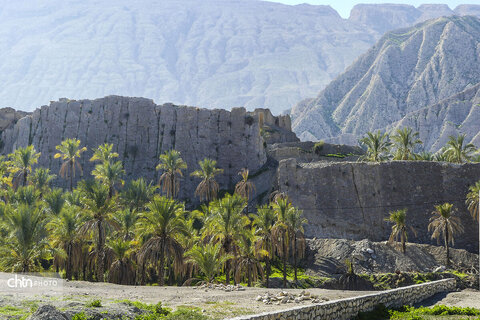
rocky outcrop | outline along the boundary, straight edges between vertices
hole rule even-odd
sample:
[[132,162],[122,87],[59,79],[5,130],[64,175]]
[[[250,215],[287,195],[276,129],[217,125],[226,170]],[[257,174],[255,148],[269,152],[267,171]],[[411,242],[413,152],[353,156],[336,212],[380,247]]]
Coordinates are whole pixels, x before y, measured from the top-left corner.
[[16,110],[12,108],[6,107],[8,108],[0,108],[0,132],[2,132],[13,125],[21,118],[25,116],[30,113],[28,113],[23,111]]
[[[222,110],[210,110],[169,104],[157,105],[150,99],[111,96],[100,99],[92,100],[62,100],[36,110],[32,114],[21,119],[11,128],[4,131],[2,135],[4,154],[11,152],[16,148],[33,144],[41,154],[38,164],[49,168],[57,174],[62,161],[53,158],[56,145],[66,138],[76,138],[81,140],[82,144],[88,147],[88,151],[84,153],[80,162],[87,175],[95,165],[88,160],[92,154],[92,149],[105,142],[113,143],[124,164],[128,179],[142,177],[155,180],[160,176],[155,170],[159,154],[173,148],[179,151],[188,166],[181,184],[180,196],[184,198],[193,198],[194,189],[199,180],[190,176],[191,172],[198,169],[198,162],[206,157],[217,160],[218,166],[225,171],[218,178],[221,189],[230,190],[239,179],[237,173],[243,168],[248,168],[252,175],[266,164],[267,159],[263,138],[261,137],[258,117],[248,114],[244,108],[234,108],[230,111]],[[63,180],[57,179],[58,184],[63,185]],[[259,194],[265,190],[257,190]]]
[[373,47],[320,93],[317,98],[292,109],[293,129],[301,139],[307,137],[340,143],[355,143],[366,132],[384,128],[402,119],[406,115],[436,103],[468,88],[480,81],[480,65],[478,61],[480,54],[480,20],[473,17],[455,17],[427,21],[412,28],[399,30],[388,33]]
[[465,228],[465,233],[455,238],[455,246],[475,253],[478,249],[478,224],[474,223],[465,206],[465,199],[469,186],[475,183],[480,178],[480,164],[458,165],[434,162],[409,162],[397,161],[386,163],[299,163],[293,159],[280,160],[278,171],[278,184],[279,190],[287,193],[295,206],[303,210],[309,222],[305,227],[307,237],[339,238],[358,240],[367,238],[373,241],[382,241],[388,239],[392,227],[384,221],[390,211],[407,208],[407,223],[417,231],[417,236],[409,235],[409,241],[423,243],[432,243],[427,227],[434,205],[446,202],[453,203]]

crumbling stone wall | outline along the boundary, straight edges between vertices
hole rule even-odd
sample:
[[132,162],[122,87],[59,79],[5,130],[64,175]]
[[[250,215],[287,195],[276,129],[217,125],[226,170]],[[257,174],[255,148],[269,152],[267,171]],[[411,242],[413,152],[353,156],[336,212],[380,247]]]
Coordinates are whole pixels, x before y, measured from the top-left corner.
[[465,200],[468,187],[480,179],[480,164],[466,164],[460,165],[447,163],[416,161],[396,161],[381,163],[365,163],[355,162],[333,163],[318,162],[312,163],[298,163],[294,158],[280,161],[277,176],[277,182],[279,190],[288,194],[294,205],[303,210],[309,222],[305,227],[306,237],[329,238],[340,238],[358,240],[367,238],[373,241],[382,241],[388,239],[391,231],[391,225],[384,221],[390,211],[407,208],[407,223],[416,230],[417,236],[409,231],[409,241],[414,242],[436,244],[427,230],[428,223],[435,205],[447,202],[453,203],[464,226],[465,234],[455,236],[455,247],[477,252],[478,248],[478,224],[474,222],[465,205]]

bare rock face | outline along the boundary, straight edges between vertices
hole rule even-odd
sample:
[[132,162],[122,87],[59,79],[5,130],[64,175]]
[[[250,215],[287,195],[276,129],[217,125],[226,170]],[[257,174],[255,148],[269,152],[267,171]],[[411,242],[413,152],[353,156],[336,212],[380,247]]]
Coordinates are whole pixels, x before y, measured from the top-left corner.
[[280,160],[277,178],[279,190],[288,194],[294,205],[303,210],[309,222],[305,227],[306,237],[329,238],[341,238],[355,240],[368,239],[374,241],[382,241],[388,239],[392,226],[383,221],[392,210],[407,208],[407,221],[417,232],[417,236],[410,235],[409,240],[413,242],[426,243],[435,243],[426,229],[435,205],[447,202],[453,203],[465,229],[465,233],[455,237],[455,246],[475,253],[478,248],[478,224],[474,223],[465,205],[465,199],[469,186],[475,183],[480,177],[480,164],[458,165],[434,162],[409,162],[397,161],[386,163],[299,163],[293,159]]
[[27,115],[29,113],[22,111],[16,110],[12,108],[0,108],[0,132],[1,132],[15,124],[19,119]]
[[443,147],[451,135],[455,136],[462,134],[466,134],[466,142],[470,142],[477,146],[480,146],[480,83],[472,87],[450,97],[436,104],[408,114],[401,120],[389,126],[386,130],[390,130],[405,127],[411,127],[414,131],[418,131],[424,146],[427,150],[438,150]]
[[[194,190],[199,180],[190,176],[191,172],[199,168],[198,162],[206,157],[216,160],[218,167],[224,169],[224,173],[218,177],[221,189],[230,190],[238,180],[237,173],[243,168],[248,168],[252,175],[265,164],[267,159],[264,142],[260,134],[258,117],[248,114],[244,108],[234,108],[230,111],[216,109],[212,110],[168,104],[157,105],[150,99],[111,96],[100,99],[76,101],[65,99],[37,109],[32,114],[21,119],[12,127],[3,132],[2,137],[4,143],[3,154],[11,152],[16,148],[33,144],[41,154],[39,165],[50,168],[52,172],[57,173],[62,161],[53,158],[57,145],[66,138],[78,138],[89,150],[83,154],[80,164],[88,175],[95,165],[89,160],[92,155],[92,149],[105,142],[112,143],[124,164],[128,179],[142,177],[155,180],[160,176],[155,170],[159,154],[173,148],[181,152],[182,158],[187,162],[188,168],[181,183],[180,198],[193,198]],[[59,177],[57,181],[61,186],[66,184]]]
[[317,98],[300,104],[292,109],[293,129],[300,138],[311,137],[337,143],[353,143],[366,132],[384,128],[400,120],[408,114],[437,103],[470,87],[480,81],[480,65],[478,61],[480,54],[480,20],[471,16],[465,17],[454,16],[429,21],[411,28],[394,31],[386,34],[380,41],[321,92]]

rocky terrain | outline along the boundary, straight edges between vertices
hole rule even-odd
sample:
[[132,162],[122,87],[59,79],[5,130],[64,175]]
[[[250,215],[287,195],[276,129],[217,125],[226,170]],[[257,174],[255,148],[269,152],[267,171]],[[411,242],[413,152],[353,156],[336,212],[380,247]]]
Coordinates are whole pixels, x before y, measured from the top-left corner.
[[[445,271],[445,251],[443,247],[424,244],[408,243],[405,255],[399,250],[400,243],[392,244],[385,242],[375,242],[367,240],[356,241],[343,239],[309,239],[307,243],[307,252],[304,266],[308,275],[327,276],[344,273],[346,269],[345,263],[347,259],[353,263],[354,272],[358,274],[366,273],[371,274],[403,272],[415,272],[430,273],[435,271],[440,272]],[[478,268],[478,255],[462,249],[451,249],[451,267],[464,272],[475,272]]]
[[[180,197],[191,200],[198,181],[189,174],[198,168],[198,162],[206,157],[217,160],[217,166],[225,171],[217,178],[221,189],[230,191],[239,179],[238,172],[243,168],[248,168],[253,175],[267,163],[266,149],[260,131],[259,120],[262,119],[262,127],[278,134],[271,137],[271,141],[297,141],[297,137],[291,132],[289,116],[273,117],[269,110],[258,110],[254,113],[247,113],[244,108],[235,108],[231,111],[221,110],[212,110],[166,104],[161,106],[148,99],[110,96],[101,99],[91,100],[62,100],[36,110],[3,132],[1,138],[3,143],[2,154],[8,154],[16,148],[33,144],[40,154],[39,165],[47,167],[54,173],[58,173],[62,161],[53,158],[57,145],[66,138],[77,138],[89,149],[80,159],[84,172],[90,173],[95,164],[89,161],[92,154],[92,149],[106,142],[114,144],[114,149],[120,156],[127,174],[127,180],[142,177],[156,182],[159,176],[155,168],[160,154],[173,148],[179,151],[188,166],[181,184]],[[271,186],[265,184],[266,191],[259,182],[257,190],[257,195],[270,190]],[[63,186],[66,182],[58,178],[55,183]]]
[[303,210],[309,222],[305,227],[305,233],[307,237],[350,239],[357,240],[367,238],[373,241],[383,241],[389,238],[391,227],[385,220],[390,211],[407,208],[407,223],[416,230],[417,235],[409,233],[409,241],[420,243],[436,243],[428,232],[427,227],[434,205],[446,202],[453,203],[464,226],[465,233],[456,237],[455,247],[466,249],[471,252],[478,252],[478,224],[474,223],[465,206],[465,199],[469,186],[475,183],[480,175],[480,164],[468,164],[458,165],[436,162],[408,161],[397,161],[382,163],[337,162],[333,163],[323,162],[304,163],[293,159],[280,160],[277,172],[277,186],[279,190],[288,194],[294,205]]
[[[460,17],[456,16],[428,21],[410,28],[389,32],[374,46],[362,56],[341,75],[333,81],[314,99],[303,101],[292,109],[293,129],[302,140],[313,140],[324,139],[338,143],[356,144],[359,137],[370,131],[384,128],[402,120],[405,116],[438,103],[444,99],[454,96],[480,82],[480,66],[478,62],[480,37],[480,20],[473,17]],[[458,119],[454,119],[455,124],[461,126],[460,130],[450,130],[449,133],[466,132],[472,140],[478,132],[478,127],[471,122],[460,123]],[[440,133],[434,134],[429,130],[429,126],[418,126],[421,135],[433,141],[445,141]],[[451,119],[439,116],[436,120],[430,117],[425,123],[438,127],[446,126]],[[466,109],[451,105],[457,118],[461,118]],[[428,141],[427,148],[431,151],[439,150],[439,144]]]
[[16,1],[3,1],[0,10],[0,98],[0,107],[13,107],[30,111],[60,97],[67,97],[72,99],[95,98],[113,94],[151,98],[160,103],[167,102],[205,107],[227,108],[243,106],[250,110],[257,107],[269,107],[276,113],[289,108],[302,99],[314,96],[381,37],[385,31],[444,15],[461,14],[480,14],[480,6],[459,6],[454,11],[444,6],[426,5],[418,7],[393,5],[359,5],[354,8],[349,19],[343,19],[329,6],[300,5],[292,6],[257,0],[167,0],[152,2],[147,0],[131,1],[124,0],[92,1],[39,0],[29,4]]
[[409,113],[399,121],[388,126],[385,130],[390,131],[390,130],[405,127],[409,127],[420,133],[420,137],[426,150],[437,150],[444,146],[450,135],[456,136],[462,134],[466,134],[466,140],[471,141],[475,146],[480,146],[480,132],[479,128],[480,118],[480,83],[433,105],[410,113]]

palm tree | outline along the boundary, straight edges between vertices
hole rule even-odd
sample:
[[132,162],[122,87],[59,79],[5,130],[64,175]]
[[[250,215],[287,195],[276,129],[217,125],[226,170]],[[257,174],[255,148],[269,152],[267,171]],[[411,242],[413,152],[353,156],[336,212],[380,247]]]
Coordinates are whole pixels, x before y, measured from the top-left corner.
[[278,197],[275,204],[273,206],[276,217],[276,221],[274,226],[272,230],[273,239],[273,243],[277,252],[282,259],[283,265],[283,287],[286,288],[287,284],[287,261],[289,254],[289,247],[290,231],[288,223],[288,217],[294,209],[287,197]]
[[454,245],[454,236],[458,233],[463,233],[464,229],[460,219],[456,216],[454,216],[453,205],[449,203],[445,203],[440,205],[436,205],[435,209],[432,213],[434,216],[430,218],[430,222],[428,226],[428,230],[432,232],[432,239],[437,239],[438,242],[443,233],[446,252],[446,262],[449,266],[449,244]]
[[467,195],[466,204],[471,214],[474,219],[479,220],[479,199],[480,185],[480,181],[477,181],[475,184],[469,187],[469,191]]
[[231,255],[222,255],[222,248],[220,243],[213,244],[211,243],[203,244],[201,243],[196,245],[185,254],[188,258],[187,262],[193,263],[200,271],[204,275],[207,282],[213,282],[216,275],[220,274],[222,267],[226,262],[228,260],[234,257]]
[[160,162],[155,169],[164,171],[159,180],[159,183],[163,192],[165,193],[167,197],[175,198],[179,192],[180,184],[179,180],[183,177],[182,170],[186,170],[187,165],[180,156],[180,152],[172,149],[159,156]]
[[271,261],[274,257],[273,239],[272,230],[276,220],[275,213],[270,205],[264,205],[256,209],[258,213],[250,216],[254,219],[252,224],[255,228],[255,232],[257,237],[256,246],[257,251],[259,252],[262,250],[267,253],[264,257],[265,261],[266,287],[269,288],[269,278],[271,271]]
[[61,212],[66,202],[65,195],[62,189],[58,188],[55,188],[49,193],[45,196],[44,201],[46,205],[45,210],[50,214],[54,216],[58,216]]
[[[5,196],[9,188],[12,187],[12,178],[10,165],[9,161],[5,161],[5,156],[0,156],[0,196]],[[7,202],[7,200],[9,199],[5,198]]]
[[118,234],[124,241],[128,241],[133,239],[135,235],[134,229],[139,217],[136,209],[124,208],[124,209],[116,212],[113,216],[113,220],[118,227]]
[[435,155],[433,153],[425,151],[422,151],[422,152],[416,155],[416,159],[422,161],[435,161]]
[[256,241],[255,236],[255,228],[251,229],[247,229],[243,231],[238,242],[238,250],[239,252],[236,265],[236,270],[235,275],[237,283],[241,281],[241,275],[245,274],[247,279],[247,283],[248,287],[259,278],[264,276],[263,268],[259,259],[260,257],[269,254],[262,250],[259,253],[256,249],[255,244]]
[[206,158],[204,160],[199,162],[200,168],[202,168],[191,173],[192,177],[193,176],[201,178],[202,180],[197,187],[195,191],[195,195],[199,197],[201,201],[205,200],[208,202],[216,199],[219,188],[218,184],[215,180],[215,175],[222,173],[223,169],[216,168],[216,161]]
[[95,181],[87,180],[89,181],[81,181],[80,188],[83,194],[82,200],[87,216],[87,220],[80,229],[81,233],[86,234],[92,232],[95,236],[97,241],[95,250],[96,258],[96,277],[97,281],[102,282],[104,281],[105,261],[105,253],[106,231],[109,227],[114,227],[115,225],[111,216],[115,206],[115,199],[109,198],[109,191],[108,187]]
[[[388,241],[391,244],[399,239],[400,239],[402,248],[402,252],[405,253],[406,251],[406,242],[408,241],[407,228],[406,219],[406,215],[407,209],[401,209],[389,213],[389,217],[384,220],[395,224],[392,227],[392,231]],[[411,226],[412,232],[416,233]]]
[[156,261],[159,257],[158,270],[158,282],[160,286],[164,286],[165,259],[172,258],[178,266],[183,265],[183,255],[184,251],[176,237],[181,233],[185,233],[184,215],[185,211],[184,206],[171,199],[159,196],[155,196],[153,200],[147,205],[148,211],[141,214],[139,221],[140,234],[148,238],[140,249],[139,253],[140,261]]
[[122,177],[125,173],[123,166],[121,161],[112,162],[108,161],[105,161],[96,165],[94,170],[92,171],[92,175],[108,188],[108,195],[110,199],[113,195],[115,190],[115,186],[119,184],[123,186],[124,181]]
[[298,258],[302,259],[304,257],[306,246],[303,225],[309,222],[303,216],[303,211],[294,208],[291,210],[287,211],[287,224],[289,232],[288,231],[289,241],[292,247],[293,260],[294,272],[294,280],[297,281],[297,260]]
[[447,141],[445,150],[445,154],[450,162],[458,163],[462,163],[470,161],[473,153],[477,151],[476,147],[472,143],[465,144],[465,140],[466,136],[465,134],[456,137],[452,136],[449,136],[449,140]]
[[40,191],[41,196],[42,196],[50,191],[50,184],[52,180],[56,178],[56,174],[50,174],[50,170],[45,168],[37,168],[30,177],[30,181],[36,189]]
[[90,161],[95,162],[95,161],[102,162],[111,162],[120,155],[117,154],[119,153],[113,152],[113,144],[104,143],[104,144],[99,146],[95,149],[93,149],[93,155],[90,159]]
[[255,192],[255,187],[254,183],[248,180],[249,176],[249,170],[245,168],[238,173],[242,178],[235,186],[235,193],[236,193],[243,197],[247,199],[247,201],[249,200],[251,195]]
[[135,283],[135,271],[134,266],[131,260],[130,261],[130,256],[133,252],[132,247],[132,242],[119,238],[111,241],[107,244],[109,248],[115,257],[113,263],[110,265],[108,275],[108,282],[124,285],[131,285]]
[[40,198],[40,191],[36,190],[33,186],[29,185],[31,186],[23,186],[19,187],[16,191],[12,189],[10,190],[10,194],[11,193],[9,197],[12,203],[16,203],[17,205],[24,204],[31,206],[38,206],[39,202],[38,201]]
[[25,186],[27,183],[28,174],[32,171],[32,166],[36,164],[41,154],[36,152],[33,145],[30,145],[24,148],[20,148],[16,149],[13,153],[9,155],[10,160],[11,170],[17,180],[18,181],[22,181],[22,185]]
[[423,143],[419,138],[418,140],[419,132],[413,132],[411,128],[406,127],[402,129],[397,129],[395,134],[392,137],[396,150],[393,160],[414,160],[414,150],[417,144],[418,145]]
[[21,204],[14,210],[7,210],[5,217],[5,227],[8,233],[3,246],[1,247],[0,264],[3,270],[15,272],[31,272],[38,268],[40,259],[45,258],[47,254],[48,241],[47,240],[46,221],[40,208],[23,204]]
[[62,140],[61,144],[56,146],[56,148],[59,152],[54,155],[54,159],[60,158],[64,161],[61,167],[59,172],[61,177],[66,179],[68,176],[70,179],[70,191],[74,190],[73,189],[73,179],[75,176],[76,168],[78,168],[80,172],[80,175],[83,175],[82,167],[78,161],[82,153],[88,149],[85,147],[80,148],[81,141],[77,139],[67,139],[63,141]]
[[[67,280],[71,280],[72,278],[74,267],[74,258],[78,259],[81,254],[81,244],[79,240],[79,229],[83,220],[81,219],[80,212],[69,206],[66,210],[61,211],[61,213],[55,216],[47,225],[51,239],[51,244],[53,248],[60,248],[66,257],[64,263]],[[54,258],[59,260],[59,257]]]
[[361,160],[366,161],[380,162],[388,159],[391,145],[389,141],[389,137],[387,133],[383,133],[383,135],[380,130],[375,133],[367,132],[367,136],[359,140],[360,144],[367,148],[365,155],[360,158]]
[[144,178],[140,178],[136,180],[132,180],[128,182],[120,195],[120,197],[124,205],[132,210],[141,211],[145,208],[146,204],[152,199],[154,194],[157,187],[152,185],[152,183],[147,184]]
[[[236,245],[238,238],[238,236],[250,222],[248,218],[244,215],[242,213],[246,205],[245,199],[235,194],[233,195],[227,194],[225,197],[213,203],[213,214],[206,221],[206,228],[207,232],[204,234],[211,237],[211,241],[221,243],[223,252],[227,255],[232,255],[236,258]],[[228,259],[225,264],[226,284],[230,284],[230,273],[232,270],[232,259]]]

